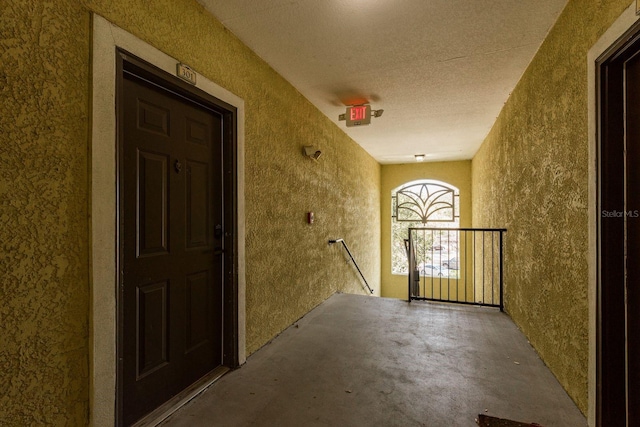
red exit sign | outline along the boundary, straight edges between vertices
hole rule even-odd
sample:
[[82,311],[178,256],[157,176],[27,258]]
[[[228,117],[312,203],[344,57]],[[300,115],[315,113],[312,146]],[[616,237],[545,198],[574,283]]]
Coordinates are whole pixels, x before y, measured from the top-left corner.
[[349,127],[364,125],[367,125],[371,123],[371,105],[360,105],[358,106],[353,106],[347,108],[345,116],[346,122],[346,126]]

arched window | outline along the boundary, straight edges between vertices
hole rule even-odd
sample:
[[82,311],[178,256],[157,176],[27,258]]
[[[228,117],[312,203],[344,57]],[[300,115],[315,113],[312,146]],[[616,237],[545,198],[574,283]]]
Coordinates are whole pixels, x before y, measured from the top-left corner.
[[[408,229],[420,227],[439,228],[459,228],[459,189],[445,182],[433,180],[418,180],[406,183],[392,190],[391,252],[392,274],[408,274],[408,263],[404,240],[408,238]],[[441,245],[445,242],[431,242],[431,245]],[[455,242],[449,241],[445,243],[454,246]]]

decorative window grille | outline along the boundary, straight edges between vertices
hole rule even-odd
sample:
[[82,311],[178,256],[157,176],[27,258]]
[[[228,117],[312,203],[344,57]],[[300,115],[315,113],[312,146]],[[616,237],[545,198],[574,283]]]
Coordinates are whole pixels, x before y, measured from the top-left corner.
[[392,196],[394,211],[393,217],[396,221],[403,222],[420,222],[425,225],[428,222],[455,222],[459,215],[459,196],[458,189],[436,181],[419,181],[410,183],[397,190]]
[[[392,191],[392,229],[391,235],[392,245],[391,252],[392,274],[407,274],[408,263],[404,241],[408,236],[408,229],[418,227],[454,228],[459,227],[459,189],[444,182],[433,180],[419,180],[406,183]],[[457,239],[450,242],[446,242],[452,251],[457,251]],[[428,242],[432,246],[438,246],[439,242]],[[433,263],[440,263],[444,260],[432,259]]]

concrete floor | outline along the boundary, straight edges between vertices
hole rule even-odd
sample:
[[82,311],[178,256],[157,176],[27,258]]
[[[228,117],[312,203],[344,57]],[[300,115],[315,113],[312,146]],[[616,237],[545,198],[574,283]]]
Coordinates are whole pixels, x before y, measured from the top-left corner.
[[586,420],[508,316],[494,309],[429,303],[421,303],[355,295],[335,294],[249,358],[244,366],[226,375],[164,422],[163,426],[404,426],[476,426],[474,420],[479,413],[520,421],[535,422],[547,427],[572,427],[587,426]]

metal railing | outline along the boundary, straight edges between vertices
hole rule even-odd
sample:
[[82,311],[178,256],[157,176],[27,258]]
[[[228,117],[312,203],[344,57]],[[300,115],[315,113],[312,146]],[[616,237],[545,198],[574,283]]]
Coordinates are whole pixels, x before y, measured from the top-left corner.
[[408,262],[408,290],[409,300],[419,300],[440,301],[498,307],[504,310],[503,283],[504,261],[503,249],[505,229],[455,228],[409,228],[408,233],[409,238],[405,240]]
[[372,295],[375,291],[370,287],[367,281],[359,267],[347,245],[345,241],[341,239],[330,240],[328,241],[329,245],[337,243],[341,243],[347,254],[350,259],[354,266],[362,279],[364,284]]

